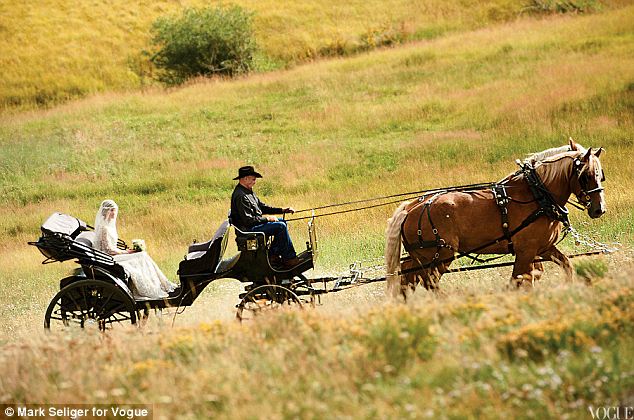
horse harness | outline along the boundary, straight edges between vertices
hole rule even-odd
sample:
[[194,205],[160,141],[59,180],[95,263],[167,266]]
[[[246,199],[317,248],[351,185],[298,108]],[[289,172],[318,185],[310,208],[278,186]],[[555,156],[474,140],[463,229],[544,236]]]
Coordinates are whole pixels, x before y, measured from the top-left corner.
[[[444,248],[455,251],[451,245],[447,244],[445,240],[441,238],[437,229],[432,219],[430,211],[431,206],[435,199],[441,195],[447,193],[441,190],[425,201],[425,196],[420,197],[418,200],[419,203],[424,202],[424,207],[420,214],[418,222],[417,236],[418,240],[417,249],[436,248],[436,252],[432,260],[432,264],[436,262],[440,255],[440,251]],[[426,214],[435,237],[435,240],[424,241],[422,235],[422,221],[425,213]],[[401,225],[401,236],[406,250],[410,253],[411,246],[407,241],[403,229],[407,215]],[[420,261],[418,263],[422,265]]]
[[[475,261],[480,260],[472,255],[502,240],[506,240],[508,244],[508,253],[515,255],[512,237],[520,231],[527,227],[541,217],[546,216],[563,224],[566,229],[570,226],[567,208],[556,203],[550,192],[545,186],[531,163],[517,161],[520,168],[515,175],[523,175],[539,207],[532,213],[515,229],[510,230],[507,205],[514,200],[508,195],[505,181],[491,185],[492,193],[497,205],[500,210],[503,234],[502,236],[475,249],[457,254],[449,258],[439,261],[440,252],[443,248],[457,251],[441,237],[433,221],[430,210],[431,206],[436,199],[447,191],[438,192],[428,199],[424,195],[417,200],[425,206],[419,215],[417,234],[417,243],[412,244],[407,241],[403,229],[407,216],[401,225],[401,237],[406,250],[412,257],[412,251],[416,249],[423,249],[436,248],[436,252],[430,263],[424,265],[420,260],[416,259],[421,267],[401,271],[402,274],[436,266],[464,256],[471,258]],[[429,222],[435,238],[431,240],[423,240],[422,233],[422,222],[425,215]],[[577,158],[574,165],[575,175],[580,176],[584,169]],[[590,193],[604,190],[600,187],[590,190],[581,189],[581,194],[586,200]],[[588,206],[587,202],[580,199],[583,205]]]

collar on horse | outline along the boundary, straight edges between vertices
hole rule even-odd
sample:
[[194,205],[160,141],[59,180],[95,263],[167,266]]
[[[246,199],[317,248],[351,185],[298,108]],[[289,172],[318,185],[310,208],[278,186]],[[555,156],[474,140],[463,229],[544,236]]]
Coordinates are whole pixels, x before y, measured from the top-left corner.
[[535,220],[540,216],[544,214],[554,220],[561,222],[566,228],[570,226],[570,222],[568,216],[569,213],[567,208],[558,204],[553,198],[551,193],[546,187],[531,163],[527,162],[517,162],[520,167],[520,171],[523,175],[535,199],[539,205],[539,209],[528,218]]

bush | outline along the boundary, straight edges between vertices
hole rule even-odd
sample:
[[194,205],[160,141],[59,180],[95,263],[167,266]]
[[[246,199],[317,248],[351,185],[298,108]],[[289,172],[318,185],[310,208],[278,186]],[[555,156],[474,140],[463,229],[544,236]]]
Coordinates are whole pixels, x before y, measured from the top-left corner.
[[159,18],[152,25],[152,43],[156,53],[151,56],[150,60],[160,71],[158,79],[169,84],[179,84],[190,78],[218,74],[231,76],[250,71],[253,65],[253,58],[256,48],[251,21],[252,14],[237,6],[227,7],[186,8],[180,16]]

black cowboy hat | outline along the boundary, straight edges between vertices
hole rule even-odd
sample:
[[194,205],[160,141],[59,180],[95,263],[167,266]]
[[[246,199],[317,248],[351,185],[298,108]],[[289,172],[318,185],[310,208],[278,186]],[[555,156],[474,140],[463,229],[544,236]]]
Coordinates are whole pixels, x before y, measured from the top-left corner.
[[239,174],[237,177],[233,178],[233,180],[237,180],[244,177],[252,175],[256,177],[257,178],[262,178],[262,176],[260,173],[256,172],[253,166],[244,166],[240,168],[239,169]]

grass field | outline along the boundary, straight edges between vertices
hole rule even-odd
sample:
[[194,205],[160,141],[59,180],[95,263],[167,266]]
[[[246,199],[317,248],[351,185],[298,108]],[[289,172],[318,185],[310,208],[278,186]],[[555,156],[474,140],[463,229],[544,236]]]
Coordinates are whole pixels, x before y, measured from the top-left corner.
[[[152,84],[152,69],[141,51],[150,49],[150,26],[157,17],[176,14],[184,8],[224,4],[229,2],[190,0],[175,2],[166,0],[129,2],[118,0],[108,2],[45,0],[38,3],[4,0],[0,4],[0,69],[0,112],[52,105],[99,92],[138,90]],[[235,0],[230,2],[253,12],[256,38],[261,50],[256,59],[256,67],[260,70],[282,68],[324,56],[347,54],[403,40],[432,39],[448,33],[465,31],[497,22],[510,21],[530,15],[536,4],[548,2],[538,0],[530,1],[491,0],[481,1],[466,0],[447,2],[439,0],[393,1],[388,3],[376,0],[350,1],[346,2],[309,0],[300,2],[287,2],[282,6],[274,1]],[[631,3],[623,0],[576,0],[567,3],[578,4],[588,11],[613,9]],[[549,3],[564,3],[557,0]]]
[[[395,48],[315,62],[231,81],[209,80],[166,92],[157,89],[134,93],[105,93],[49,109],[6,113],[0,116],[0,351],[0,402],[154,402],[156,412],[166,418],[255,417],[268,412],[271,418],[331,416],[340,417],[570,417],[588,416],[587,405],[633,405],[632,326],[632,246],[634,234],[634,138],[634,5],[583,15],[563,15],[475,25]],[[300,313],[281,313],[249,327],[230,321],[241,285],[227,279],[213,284],[193,307],[178,317],[175,329],[153,317],[142,331],[122,329],[108,334],[43,335],[41,328],[44,309],[72,264],[40,266],[41,256],[25,242],[37,239],[40,225],[54,210],[69,213],[91,223],[101,200],[112,197],[120,204],[119,233],[125,238],[145,238],[152,255],[171,279],[191,239],[206,240],[225,217],[237,167],[253,163],[266,177],[256,186],[264,202],[300,208],[429,188],[498,180],[515,170],[514,160],[532,152],[564,144],[570,135],[585,146],[605,147],[607,215],[595,221],[572,209],[572,223],[582,232],[604,242],[621,242],[621,253],[602,259],[609,269],[606,277],[566,284],[553,267],[534,291],[506,292],[509,269],[446,276],[439,296],[420,291],[409,305],[386,306],[381,284],[326,297],[324,306]],[[385,222],[394,206],[317,220],[321,254],[314,275],[345,269],[350,261],[382,256]],[[305,240],[304,222],[294,222],[290,227],[299,249]],[[569,240],[562,245],[568,253],[576,249]]]
[[[326,297],[325,305],[309,310],[278,313],[249,325],[239,325],[217,310],[230,310],[226,301],[238,292],[232,283],[214,285],[214,295],[204,295],[198,305],[177,318],[177,328],[170,327],[171,315],[164,315],[161,322],[154,316],[142,330],[119,328],[109,333],[45,334],[38,330],[2,345],[3,374],[0,378],[1,402],[119,404],[146,404],[153,407],[155,418],[312,418],[316,417],[483,418],[587,418],[589,407],[633,406],[634,393],[632,330],[634,315],[632,256],[621,256],[610,264],[611,276],[594,280],[591,286],[581,282],[566,284],[552,272],[531,292],[510,292],[503,289],[506,277],[493,271],[448,279],[440,296],[419,291],[408,305],[386,305],[381,298],[381,286],[368,286]],[[220,318],[210,320],[210,312]]]

